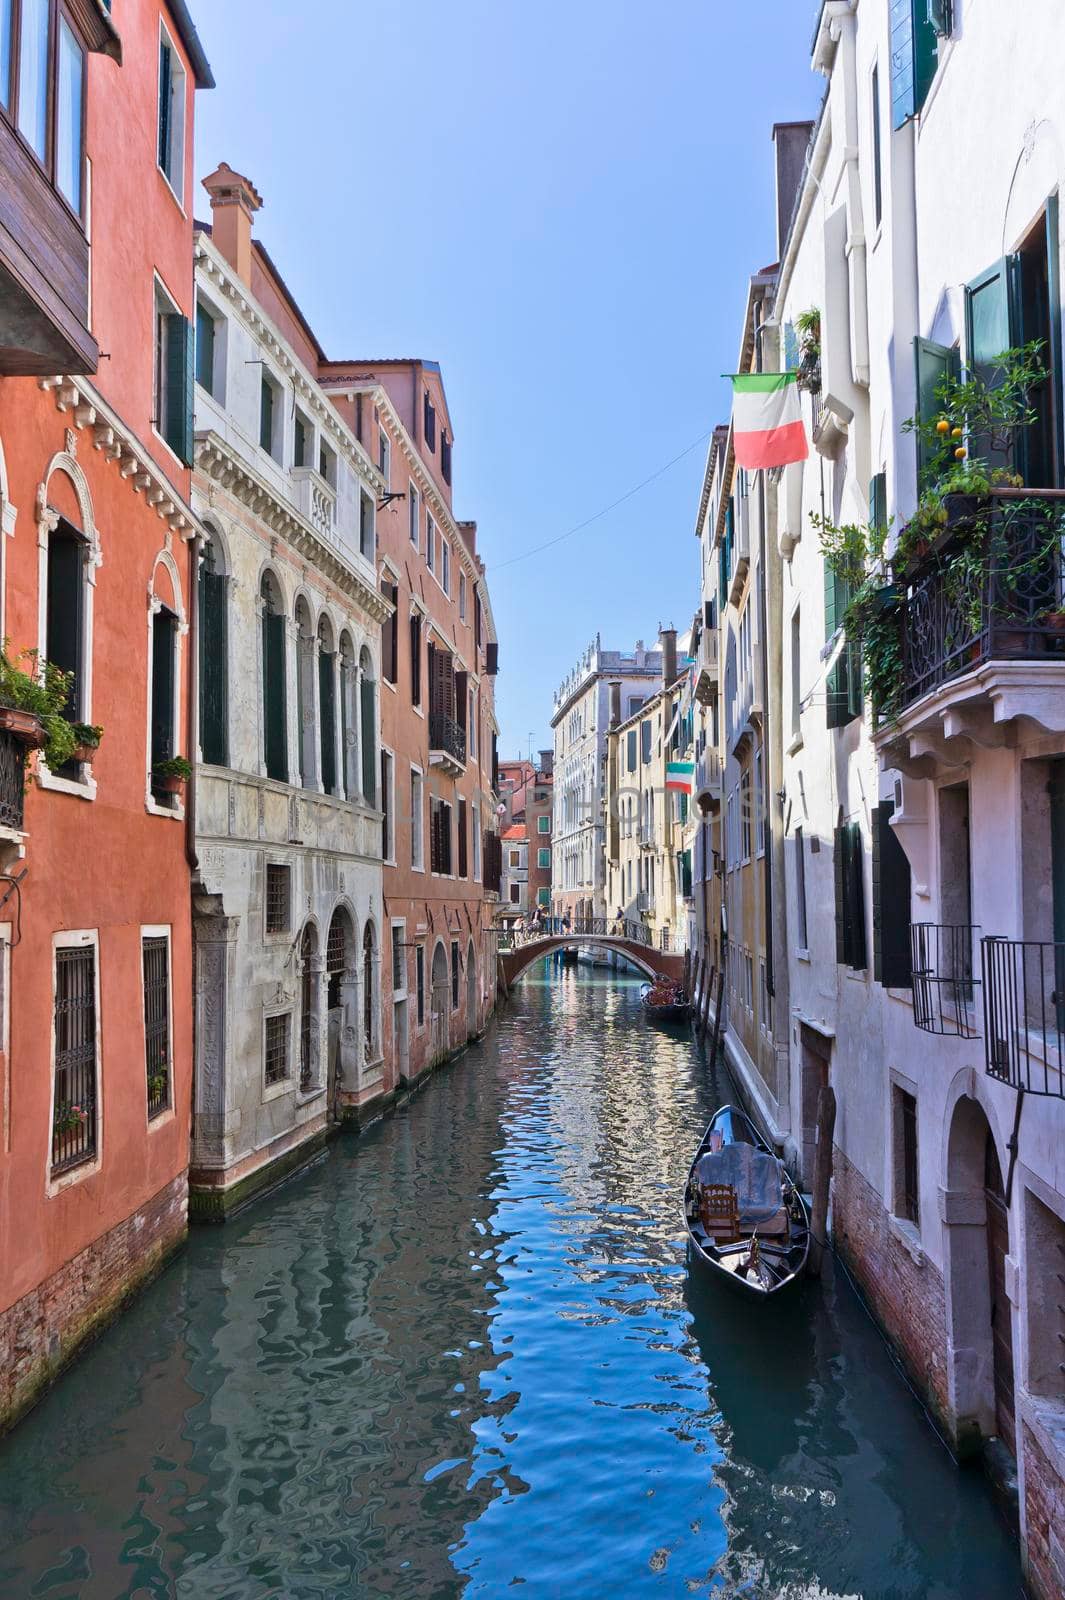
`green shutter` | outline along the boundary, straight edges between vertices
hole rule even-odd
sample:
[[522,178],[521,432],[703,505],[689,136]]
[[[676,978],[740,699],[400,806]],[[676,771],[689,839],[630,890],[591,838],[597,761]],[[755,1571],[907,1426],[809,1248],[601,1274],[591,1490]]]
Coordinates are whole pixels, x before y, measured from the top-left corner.
[[227,634],[226,579],[223,574],[215,573],[204,564],[200,573],[199,619],[200,731],[200,746],[204,763],[223,765],[227,764]]
[[872,850],[873,938],[874,978],[885,987],[912,987],[910,927],[911,874],[908,859],[889,821],[894,809],[893,802],[884,801],[873,811]]
[[846,958],[845,926],[845,902],[844,887],[845,879],[844,840],[845,830],[843,826],[837,826],[834,832],[833,865],[834,869],[835,909],[836,961],[839,965],[845,964]]
[[166,442],[185,465],[191,466],[193,457],[193,406],[195,371],[195,341],[191,322],[179,313],[167,315],[165,434]]
[[844,827],[844,873],[844,930],[845,962],[854,969],[863,970],[867,964],[864,907],[864,888],[863,855],[860,825],[855,821]]
[[[917,336],[914,341],[917,407],[916,412],[918,420],[923,423],[932,421],[942,409],[941,388],[945,381],[958,376],[958,352]],[[923,488],[923,480],[941,452],[936,447],[926,442],[918,432],[916,440],[918,483]]]
[[1060,488],[1065,480],[1065,416],[1062,411],[1065,400],[1062,381],[1062,320],[1061,309],[1059,195],[1057,191],[1048,198],[1046,210],[1046,244],[1048,268],[1048,287],[1050,338],[1049,364],[1051,369],[1051,389],[1053,401],[1055,461],[1053,475],[1053,485]]
[[274,398],[272,386],[264,375],[261,382],[260,441],[261,447],[268,452],[271,451],[273,436],[273,410]]
[[890,29],[892,124],[897,130],[921,110],[934,76],[938,62],[938,39],[936,29],[930,19],[928,0],[891,0]]
[[161,40],[160,50],[158,132],[158,165],[169,178],[170,144],[170,118],[172,93],[171,54],[169,46]]
[[196,381],[209,393],[213,392],[215,337],[214,319],[202,304],[197,304],[196,313]]
[[953,0],[927,0],[927,9],[929,21],[937,34],[944,37],[949,37],[953,29]]
[[869,494],[869,520],[870,528],[878,532],[883,532],[887,526],[886,472],[877,473],[870,481]]
[[376,801],[376,742],[375,719],[375,681],[364,676],[360,681],[363,784],[363,796],[372,807]]
[[320,650],[318,655],[321,763],[321,775],[323,788],[328,793],[336,792],[336,762],[335,655]]

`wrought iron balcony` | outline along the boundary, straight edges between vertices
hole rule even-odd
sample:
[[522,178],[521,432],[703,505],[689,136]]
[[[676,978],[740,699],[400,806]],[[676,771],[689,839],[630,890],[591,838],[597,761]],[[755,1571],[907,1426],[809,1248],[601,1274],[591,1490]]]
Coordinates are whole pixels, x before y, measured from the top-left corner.
[[12,734],[5,731],[0,731],[0,828],[21,832],[24,824],[25,773],[26,745]]
[[1037,1094],[1065,1098],[1065,944],[988,937],[981,944],[985,1008],[986,1067],[988,1074],[1018,1089]]
[[441,765],[457,774],[465,769],[467,757],[467,746],[466,733],[456,720],[442,713],[431,713],[429,718],[430,728],[430,764]]
[[1065,493],[1060,491],[995,490],[989,500],[958,506],[964,513],[901,578],[902,601],[903,704],[907,706],[949,680],[991,660],[1009,659],[1065,663],[1065,592],[1060,541],[1065,522]]
[[937,1035],[973,1038],[977,1033],[974,997],[981,980],[974,977],[974,953],[980,930],[975,926],[919,923],[911,927],[911,953],[914,1024],[922,1030]]

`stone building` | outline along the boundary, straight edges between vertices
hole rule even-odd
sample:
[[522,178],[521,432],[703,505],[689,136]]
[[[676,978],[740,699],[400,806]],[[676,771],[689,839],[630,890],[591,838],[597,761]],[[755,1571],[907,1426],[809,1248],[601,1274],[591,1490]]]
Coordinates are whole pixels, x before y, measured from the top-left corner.
[[554,731],[554,802],[552,903],[555,914],[576,919],[607,916],[605,857],[604,775],[609,714],[609,682],[620,683],[622,716],[633,715],[660,682],[661,658],[638,641],[633,654],[603,650],[598,635],[555,694],[551,724]]
[[382,943],[387,939],[382,898],[382,830],[390,825],[380,785],[379,711],[382,625],[393,608],[378,586],[375,515],[384,480],[317,381],[322,352],[251,225],[261,202],[250,181],[223,165],[206,180],[213,225],[196,236],[197,325],[195,502],[206,530],[198,589],[199,767],[196,785],[196,1092],[190,1202],[195,1214],[225,1214],[317,1150],[345,1106],[361,1107],[389,1088],[381,1015]]

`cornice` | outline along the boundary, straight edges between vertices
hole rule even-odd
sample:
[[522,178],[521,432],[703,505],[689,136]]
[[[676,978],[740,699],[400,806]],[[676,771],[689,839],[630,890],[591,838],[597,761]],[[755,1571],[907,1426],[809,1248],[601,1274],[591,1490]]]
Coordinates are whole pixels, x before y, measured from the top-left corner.
[[325,389],[308,370],[251,297],[246,285],[239,280],[206,235],[197,232],[194,242],[194,264],[198,275],[226,300],[234,313],[260,346],[266,350],[324,431],[329,434],[332,444],[380,500],[387,488],[383,475],[329,400]]
[[356,570],[339,551],[323,540],[311,524],[283,499],[212,429],[195,437],[195,465],[198,472],[217,483],[249,509],[257,518],[358,604],[375,621],[382,624],[394,610],[376,587]]
[[39,389],[52,394],[58,411],[69,416],[71,425],[67,430],[67,453],[76,457],[78,434],[91,429],[94,449],[116,464],[121,477],[129,482],[134,493],[143,494],[145,501],[171,530],[187,541],[203,531],[192,510],[130,428],[104,400],[86,377],[57,375],[38,379]]

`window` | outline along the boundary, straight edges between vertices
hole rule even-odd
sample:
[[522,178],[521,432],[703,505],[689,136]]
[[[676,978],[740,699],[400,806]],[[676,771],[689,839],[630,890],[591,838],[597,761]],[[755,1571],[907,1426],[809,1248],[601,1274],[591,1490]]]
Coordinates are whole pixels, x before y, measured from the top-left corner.
[[343,1005],[343,984],[354,975],[354,928],[348,912],[342,907],[338,906],[333,913],[328,930],[326,948],[327,1004],[328,1010],[334,1010]]
[[85,698],[87,632],[86,625],[86,563],[89,547],[79,531],[61,518],[48,536],[45,635],[43,649],[46,659],[74,676],[64,713],[73,721],[83,720],[88,714]]
[[413,706],[420,706],[422,697],[422,621],[420,612],[415,611],[411,613],[409,625],[410,633],[411,699]]
[[183,200],[184,182],[186,73],[175,48],[164,28],[160,37],[159,101],[158,112],[158,164],[179,201]]
[[267,1088],[284,1082],[289,1078],[289,1051],[290,1013],[285,1013],[266,1017],[264,1031],[264,1081]]
[[381,757],[381,804],[383,813],[382,830],[382,859],[388,862],[395,861],[394,815],[394,761],[391,753],[382,748]]
[[806,952],[809,947],[808,932],[804,844],[802,828],[796,827],[794,841],[796,878],[796,908],[798,945],[800,950]]
[[192,464],[195,341],[191,324],[177,309],[157,280],[155,290],[154,388],[153,401],[156,431],[185,465]]
[[837,963],[862,971],[866,965],[866,946],[863,873],[863,851],[860,826],[857,822],[839,824],[835,831],[834,866],[835,875]]
[[169,1107],[171,1096],[171,1061],[169,971],[169,934],[142,937],[143,1004],[148,1117],[152,1118]]
[[363,489],[360,493],[360,552],[369,562],[374,563],[376,550],[375,537],[375,503]]
[[227,579],[219,569],[215,543],[209,536],[204,545],[199,572],[199,729],[202,760],[208,764],[226,765],[228,758],[227,730],[228,724],[228,676],[227,665],[228,643]]
[[424,1026],[425,1008],[425,951],[423,945],[417,945],[416,950],[416,993],[417,1023],[419,1027]]
[[447,434],[441,431],[441,471],[444,481],[450,486],[452,482],[452,446],[451,441]]
[[392,985],[394,994],[400,995],[406,992],[406,968],[404,947],[405,931],[405,923],[394,923],[391,927],[392,965]]
[[157,801],[173,806],[178,797],[163,790],[155,776],[156,764],[175,757],[178,702],[176,687],[176,660],[178,620],[174,613],[163,605],[151,615],[151,686],[150,765],[152,773],[151,793]]
[[892,1086],[893,1112],[893,1132],[895,1179],[895,1215],[919,1227],[920,1220],[917,1127],[917,1103],[915,1097],[897,1085]]
[[76,213],[81,214],[83,157],[82,142],[85,67],[84,53],[65,17],[60,11],[58,19],[58,42],[57,87],[55,112],[56,158],[56,185]]
[[427,510],[426,517],[426,541],[425,556],[427,567],[433,572],[435,565],[435,548],[436,532],[434,520]]
[[460,573],[459,578],[459,592],[458,599],[460,620],[465,621],[467,610],[467,581],[464,573]]
[[640,759],[643,764],[648,764],[652,760],[653,738],[653,726],[649,719],[641,723],[640,731],[641,741]]
[[550,816],[543,815],[537,818],[537,831],[542,834],[548,834],[551,830],[551,825]]
[[[857,641],[846,640],[827,676],[826,724],[829,729],[843,727],[863,712],[863,693],[861,655]],[[849,584],[835,573],[826,562],[824,566],[826,641],[831,640],[843,624],[845,614],[852,597]]]
[[509,895],[511,904],[520,904],[521,885],[517,883],[512,883],[509,887]]
[[537,904],[543,908],[550,907],[550,896],[551,890],[547,887],[540,887],[537,892]]
[[376,684],[373,675],[373,664],[368,650],[364,648],[360,658],[360,731],[362,754],[362,793],[366,803],[372,807],[377,804],[377,792]]
[[801,611],[798,606],[791,617],[791,728],[792,740],[801,738],[801,719],[802,705],[801,682]]
[[458,876],[464,879],[468,877],[468,804],[466,798],[460,798],[458,802]]
[[363,1037],[365,1061],[369,1063],[375,1059],[376,1047],[376,991],[375,978],[376,956],[373,924],[368,922],[365,928],[363,942]]
[[425,391],[423,399],[423,429],[426,447],[431,452],[435,451],[436,441],[436,413],[428,392]]
[[751,857],[752,835],[751,786],[751,773],[748,767],[741,772],[740,787],[740,863],[748,863]]
[[97,1048],[96,945],[87,943],[55,949],[53,1037],[54,1047],[54,1080],[51,1168],[53,1176],[94,1159],[97,1152]]
[[549,848],[539,848],[537,852],[537,865],[539,870],[546,870],[550,868],[551,862],[551,852]]
[[637,729],[630,729],[627,734],[627,753],[626,768],[629,773],[635,773],[637,766]]
[[450,875],[452,871],[452,828],[451,805],[432,796],[430,802],[430,839],[431,871],[439,875]]
[[477,803],[475,800],[472,814],[473,862],[473,876],[475,881],[481,881],[481,819]]
[[261,448],[276,458],[280,459],[279,441],[281,412],[276,386],[264,370],[261,378],[260,395],[260,427],[259,440]]
[[450,947],[451,999],[452,1010],[457,1010],[459,1003],[459,982],[460,976],[459,953],[459,945],[457,941],[452,941]]
[[409,481],[408,493],[409,538],[412,545],[417,549],[420,544],[420,527],[419,492],[413,481]]
[[319,445],[318,471],[321,478],[328,484],[335,489],[337,482],[337,454],[321,439]]
[[521,864],[521,858],[520,851],[512,849],[509,853],[509,862],[511,869],[519,869]]
[[196,311],[196,382],[209,393],[213,393],[215,356],[215,320],[203,302],[197,302]]
[[424,782],[422,773],[412,768],[410,792],[411,802],[411,863],[413,870],[424,871],[424,819],[423,810]]
[[470,688],[469,697],[468,734],[470,759],[476,762],[478,747],[478,720],[476,691]]
[[290,929],[291,903],[290,888],[291,870],[288,865],[270,862],[266,865],[265,888],[265,931],[267,935],[284,933]]
[[763,753],[760,747],[755,751],[754,766],[754,832],[755,854],[760,857],[764,855],[763,784]]
[[296,410],[294,416],[293,461],[294,468],[304,468],[311,464],[311,442],[313,438],[313,426],[300,410]]
[[47,163],[48,151],[49,33],[50,0],[21,0],[20,12],[17,125],[33,152],[43,164]]
[[262,610],[262,692],[264,743],[264,763],[267,777],[285,783],[288,778],[286,716],[286,621],[282,611],[280,589],[272,573],[266,572],[259,587]]
[[308,924],[301,934],[298,971],[300,990],[300,1064],[299,1087],[301,1093],[306,1093],[314,1086],[317,1070],[317,1041],[315,1037],[317,1026],[317,973],[315,969],[318,947],[317,934],[312,924]]
[[874,225],[879,227],[882,220],[883,185],[882,177],[881,119],[879,63],[873,66],[871,82],[871,108],[872,130]]
[[386,491],[388,490],[390,481],[391,451],[390,441],[386,431],[382,425],[379,429],[379,448],[378,465],[385,482]]
[[872,884],[874,979],[886,987],[912,988],[911,915],[911,875],[909,861],[890,822],[894,807],[893,801],[883,801],[872,812]]
[[381,593],[393,609],[391,614],[382,625],[382,671],[383,679],[394,686],[398,678],[398,634],[396,610],[398,606],[399,587],[386,576],[380,583]]
[[636,696],[629,696],[627,702],[628,708],[627,713],[627,717],[632,718],[641,708],[645,702],[644,697]]

